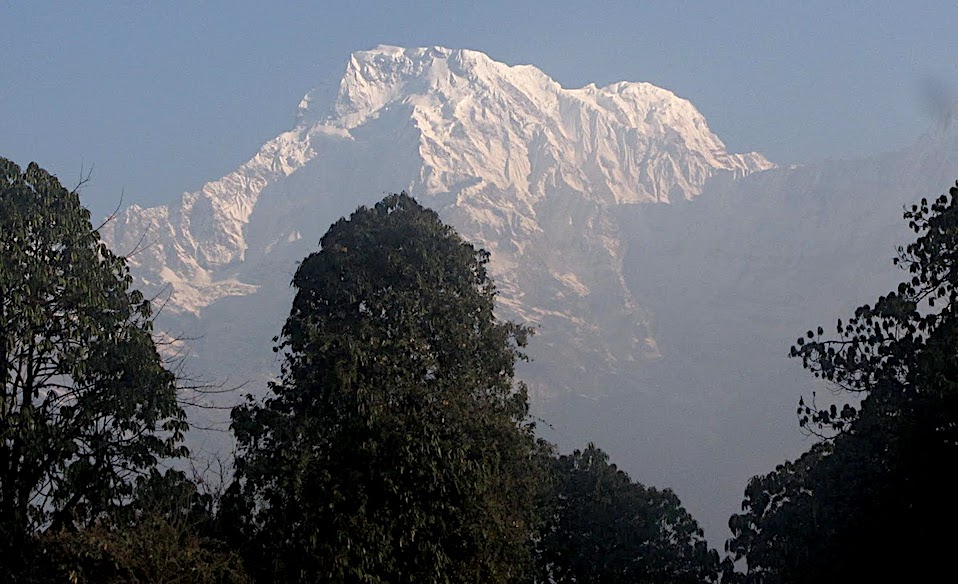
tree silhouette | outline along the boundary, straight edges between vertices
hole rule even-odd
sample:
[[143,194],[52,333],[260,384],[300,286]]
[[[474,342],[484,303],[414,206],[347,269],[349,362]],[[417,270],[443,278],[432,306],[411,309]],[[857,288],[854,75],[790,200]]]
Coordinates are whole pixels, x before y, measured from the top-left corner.
[[529,331],[518,325],[498,321],[493,313],[495,289],[485,270],[489,255],[465,242],[450,228],[404,193],[400,193],[334,224],[322,239],[320,251],[305,258],[292,281],[297,293],[278,348],[285,358],[283,377],[263,404],[251,401],[233,411],[233,427],[239,443],[237,481],[231,489],[233,525],[241,539],[249,542],[264,577],[292,581],[381,582],[501,582],[518,580],[529,565],[534,492],[533,429],[527,421],[527,391],[513,383],[513,370]]
[[0,159],[0,558],[0,562],[18,562],[24,547],[39,531],[87,526],[130,499],[137,479],[155,466],[159,459],[185,453],[179,444],[186,426],[185,415],[177,403],[174,375],[165,369],[152,338],[151,304],[135,291],[124,259],[113,254],[101,241],[76,193],[64,189],[56,179],[33,163],[24,171],[7,159]]
[[[741,514],[729,520],[734,536],[727,546],[736,558],[748,560],[748,580],[758,582],[804,582],[885,580],[901,568],[912,579],[921,579],[947,567],[953,537],[942,534],[958,520],[958,509],[949,482],[943,479],[958,454],[958,302],[958,187],[948,194],[913,206],[903,215],[918,236],[915,242],[901,248],[895,261],[909,277],[873,306],[862,305],[847,322],[838,321],[835,338],[827,338],[821,326],[798,340],[791,352],[804,366],[839,390],[861,398],[860,404],[820,408],[801,400],[798,411],[800,424],[826,440],[794,463],[784,464],[771,474],[751,480]],[[875,558],[902,558],[897,564]]]

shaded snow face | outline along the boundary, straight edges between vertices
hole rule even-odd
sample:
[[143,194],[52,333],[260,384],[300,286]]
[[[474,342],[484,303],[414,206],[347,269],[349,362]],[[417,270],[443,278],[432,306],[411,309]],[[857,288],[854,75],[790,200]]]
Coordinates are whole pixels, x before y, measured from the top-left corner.
[[[384,194],[406,188],[424,203],[444,212],[466,237],[494,251],[494,271],[504,290],[503,302],[533,321],[533,307],[524,307],[514,273],[530,241],[545,237],[568,239],[577,229],[592,240],[610,267],[620,260],[614,233],[603,228],[611,219],[601,217],[621,204],[693,199],[711,176],[724,171],[741,176],[773,166],[759,154],[729,154],[691,103],[648,83],[618,83],[602,88],[564,89],[533,66],[505,66],[476,51],[435,48],[406,49],[384,46],[352,55],[340,83],[320,85],[301,101],[296,127],[268,142],[252,159],[227,176],[181,198],[178,203],[154,209],[129,208],[103,231],[119,250],[136,249],[143,239],[150,245],[132,258],[150,285],[170,284],[174,292],[168,310],[197,314],[221,297],[254,293],[259,283],[243,271],[249,255],[256,257],[283,252],[286,244],[308,233],[313,243],[332,220]],[[589,276],[568,266],[553,266],[548,269],[561,293],[580,298],[590,287]],[[542,208],[580,207],[579,215],[542,220]]]

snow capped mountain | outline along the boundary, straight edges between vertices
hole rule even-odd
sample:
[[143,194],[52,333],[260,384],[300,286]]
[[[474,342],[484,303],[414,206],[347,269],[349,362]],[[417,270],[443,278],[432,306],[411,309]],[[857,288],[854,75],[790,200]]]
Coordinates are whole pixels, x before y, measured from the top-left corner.
[[[173,292],[165,311],[200,316],[219,299],[256,294],[263,286],[272,287],[278,270],[291,271],[334,219],[389,192],[405,189],[439,212],[467,238],[493,252],[493,268],[507,316],[542,325],[546,333],[572,328],[582,345],[613,360],[656,356],[657,350],[645,315],[622,281],[622,239],[615,217],[618,206],[695,198],[709,178],[721,172],[739,177],[774,166],[758,153],[730,154],[691,103],[651,84],[622,82],[601,88],[564,89],[534,66],[505,66],[476,51],[437,48],[406,49],[383,46],[351,55],[338,87],[326,84],[308,93],[301,103],[295,128],[267,142],[252,159],[235,171],[168,206],[147,209],[131,206],[103,229],[104,237],[122,253],[127,253],[145,286]],[[628,341],[614,349],[596,335],[603,325],[617,326]],[[604,307],[600,322],[591,309]]]
[[820,388],[786,354],[790,340],[811,326],[829,323],[890,289],[900,276],[888,260],[910,236],[900,219],[901,205],[944,191],[958,175],[958,124],[947,122],[902,151],[856,161],[834,161],[797,168],[777,168],[759,154],[730,154],[690,102],[644,82],[565,90],[533,66],[507,66],[473,50],[378,48],[353,54],[340,81],[321,84],[303,98],[293,128],[266,143],[252,159],[227,175],[165,207],[125,209],[101,230],[115,251],[128,254],[140,286],[166,299],[159,327],[187,339],[190,374],[257,392],[280,368],[271,346],[290,308],[292,273],[333,221],[402,188],[439,213],[466,238],[492,252],[491,270],[500,291],[500,315],[539,327],[529,349],[534,361],[519,372],[532,388],[544,435],[567,449],[595,440],[641,482],[674,487],[712,538],[724,536],[727,516],[738,508],[746,480],[806,448],[793,414],[799,396]]
[[246,388],[257,392],[279,370],[271,339],[281,330],[293,296],[288,284],[299,260],[315,249],[331,222],[403,188],[438,212],[466,238],[492,252],[491,271],[499,289],[500,316],[535,325],[539,330],[529,349],[534,362],[521,372],[539,403],[636,386],[636,372],[661,359],[656,321],[625,259],[654,245],[633,233],[632,211],[696,199],[711,180],[721,176],[732,181],[775,167],[762,154],[731,154],[690,102],[651,84],[626,82],[566,90],[534,66],[508,66],[474,50],[382,47],[352,54],[338,83],[323,83],[304,96],[293,128],[266,143],[253,158],[226,176],[166,206],[144,209],[133,205],[116,216],[100,231],[114,249],[129,256],[139,286],[165,300],[158,327],[188,339],[190,373],[228,386],[250,381]]

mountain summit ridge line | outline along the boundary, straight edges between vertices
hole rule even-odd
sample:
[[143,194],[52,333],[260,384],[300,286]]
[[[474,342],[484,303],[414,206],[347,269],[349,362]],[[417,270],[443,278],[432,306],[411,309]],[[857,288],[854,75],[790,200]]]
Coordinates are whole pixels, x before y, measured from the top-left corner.
[[[353,54],[334,92],[329,85],[309,91],[300,104],[295,127],[267,142],[253,158],[228,175],[182,197],[178,203],[147,209],[131,206],[104,229],[104,237],[122,249],[132,249],[145,234],[151,248],[130,259],[151,285],[165,283],[173,288],[169,310],[197,313],[220,297],[253,293],[258,283],[236,278],[235,266],[244,262],[251,247],[248,224],[266,189],[295,174],[338,143],[389,139],[400,132],[415,133],[406,155],[420,160],[416,174],[399,177],[387,190],[406,189],[433,207],[457,206],[473,229],[457,225],[466,236],[486,245],[510,228],[520,240],[541,230],[534,211],[536,204],[558,190],[570,189],[605,206],[694,198],[711,175],[724,171],[740,176],[775,166],[757,153],[730,154],[691,103],[649,83],[619,82],[600,88],[593,85],[567,90],[531,65],[503,65],[476,51],[382,46]],[[371,127],[384,129],[384,136],[368,136]],[[302,236],[291,231],[286,239]]]

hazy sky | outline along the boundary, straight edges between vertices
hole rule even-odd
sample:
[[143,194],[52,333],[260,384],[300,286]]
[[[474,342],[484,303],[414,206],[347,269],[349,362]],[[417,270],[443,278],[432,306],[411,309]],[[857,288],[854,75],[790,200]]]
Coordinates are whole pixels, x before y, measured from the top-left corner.
[[530,2],[485,0],[473,2],[164,2],[57,2],[0,0],[0,155],[24,164],[35,159],[71,186],[85,167],[96,166],[85,202],[102,213],[125,191],[125,203],[156,204],[225,174],[249,158],[265,140],[291,127],[297,101],[318,81],[339,76],[350,53],[382,43],[409,46],[438,45],[479,50],[502,62],[534,64],[566,87],[623,80],[653,82],[693,101],[732,151],[759,150],[778,163],[802,163],[830,157],[848,157],[904,147],[931,123],[921,92],[927,79],[946,89],[958,81],[958,2],[735,2],[723,7],[716,2]]

